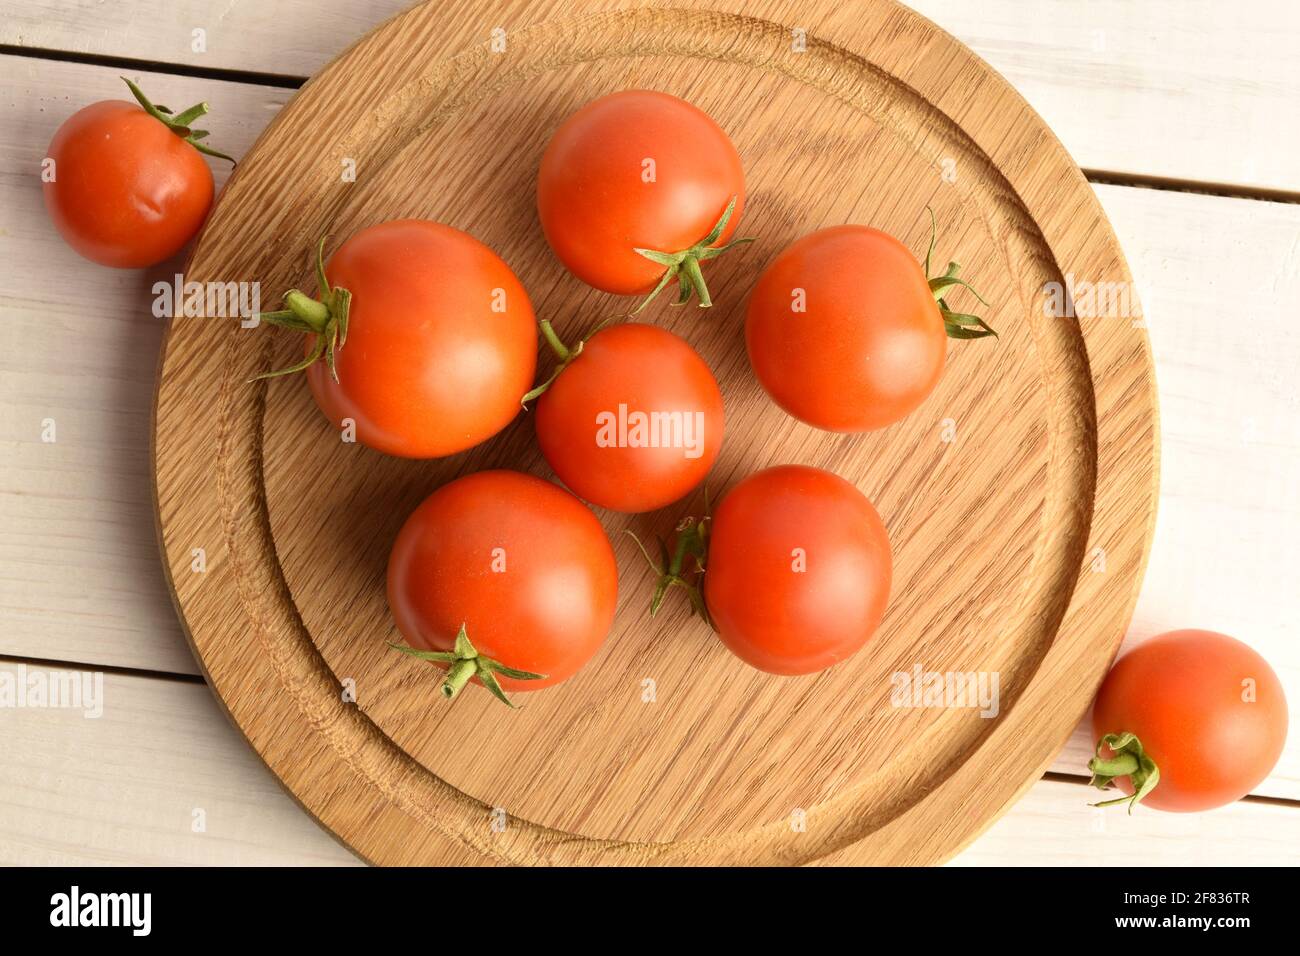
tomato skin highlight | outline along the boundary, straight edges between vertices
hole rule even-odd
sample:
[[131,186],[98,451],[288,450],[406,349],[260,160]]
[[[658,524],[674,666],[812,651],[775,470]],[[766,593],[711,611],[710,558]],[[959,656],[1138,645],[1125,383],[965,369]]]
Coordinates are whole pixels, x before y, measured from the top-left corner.
[[[744,176],[739,155],[724,131],[704,112],[676,96],[648,90],[629,90],[603,96],[578,109],[557,129],[542,158],[538,180],[538,212],[547,241],[564,266],[581,280],[600,290],[621,295],[643,294],[652,290],[665,268],[635,252],[636,247],[671,253],[687,249],[707,236],[734,196],[737,206],[716,245],[723,245],[735,231],[744,207]],[[643,181],[646,160],[654,161],[654,182]]]
[[506,691],[530,691],[552,686],[575,674],[599,649],[613,621],[617,599],[617,568],[613,550],[599,520],[578,499],[552,483],[520,472],[498,470],[473,473],[440,487],[415,510],[401,529],[391,552],[387,581],[388,601],[398,628],[413,648],[449,652],[462,622],[477,652],[511,667],[546,675],[544,680],[498,679]]
[[[681,499],[705,479],[721,448],[724,428],[723,398],[710,368],[687,342],[669,331],[646,324],[626,323],[601,329],[584,343],[583,350],[536,401],[536,430],[542,453],[562,482],[579,497],[600,507],[630,514],[654,510]],[[690,434],[698,451],[682,447],[601,446],[617,431],[610,421],[621,417],[620,405],[630,414],[681,413],[683,441]]]
[[[741,659],[761,670],[780,675],[816,673],[855,654],[879,626],[887,604],[892,580],[892,558],[887,531],[871,502],[854,486],[835,474],[807,466],[782,465],[752,474],[730,490],[716,508],[712,520],[703,595],[721,640]],[[796,548],[805,555],[805,570],[795,571]]]
[[[1250,793],[1270,773],[1282,753],[1287,733],[1287,707],[1281,682],[1266,661],[1250,647],[1226,635],[1206,630],[1187,629],[1168,632],[1146,640],[1120,658],[1102,684],[1094,705],[1093,726],[1096,739],[1107,733],[1133,732],[1160,770],[1159,782],[1142,800],[1140,805],[1175,812],[1197,812],[1226,805]],[[1255,701],[1242,700],[1245,680],[1254,681]],[[1114,781],[1124,793],[1134,792],[1128,777]]]
[[[763,388],[787,413],[815,427],[838,432],[860,432],[882,428],[901,419],[921,405],[938,383],[944,368],[947,344],[944,321],[920,263],[898,240],[879,230],[855,224],[824,229],[800,238],[778,255],[763,273],[751,294],[746,321],[746,343],[752,367]],[[807,312],[794,312],[796,290],[803,290]]]
[[[346,417],[355,421],[358,441],[385,453],[408,458],[438,458],[466,450],[490,438],[511,422],[520,409],[519,398],[531,385],[536,369],[537,341],[533,310],[526,292],[508,265],[488,247],[453,227],[421,220],[396,220],[363,229],[347,240],[330,258],[325,271],[331,285],[348,289],[352,294],[347,342],[337,353],[337,384],[323,361],[314,363],[306,372],[313,395],[325,416],[340,429]],[[303,350],[310,355],[316,337],[308,335]],[[504,294],[504,311],[493,311],[493,304],[500,301]]]
[[123,101],[101,101],[79,110],[58,128],[46,154],[54,163],[54,181],[43,183],[44,202],[51,219],[66,242],[83,257],[102,265],[120,268],[144,268],[163,262],[178,253],[200,228],[211,206],[214,191],[213,176],[200,152],[136,104]]

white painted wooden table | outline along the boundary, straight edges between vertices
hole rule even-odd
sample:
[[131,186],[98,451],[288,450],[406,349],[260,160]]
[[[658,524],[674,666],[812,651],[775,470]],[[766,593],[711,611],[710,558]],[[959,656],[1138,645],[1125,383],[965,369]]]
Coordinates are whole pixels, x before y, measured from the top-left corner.
[[[179,260],[146,273],[106,270],[82,261],[58,240],[42,209],[39,163],[58,123],[83,104],[124,95],[118,74],[131,74],[167,103],[212,102],[212,143],[241,154],[305,78],[367,29],[406,6],[399,0],[0,0],[0,596],[0,671],[73,669],[104,673],[102,716],[33,707],[0,709],[0,863],[357,863],[289,798],[225,719],[200,678],[168,600],[156,551],[148,470],[149,410],[161,325],[148,311],[150,285],[180,269]],[[1162,419],[1162,489],[1155,545],[1129,640],[1183,625],[1222,629],[1251,643],[1273,663],[1300,711],[1300,340],[1295,313],[1300,287],[1300,4],[1293,0],[916,0],[912,5],[967,42],[1010,80],[1043,115],[1093,181],[1138,278],[1157,363]],[[1106,813],[1087,808],[1086,734],[1080,729],[1048,776],[955,862],[959,864],[1300,863],[1300,734],[1292,736],[1277,770],[1249,799],[1208,814]]]

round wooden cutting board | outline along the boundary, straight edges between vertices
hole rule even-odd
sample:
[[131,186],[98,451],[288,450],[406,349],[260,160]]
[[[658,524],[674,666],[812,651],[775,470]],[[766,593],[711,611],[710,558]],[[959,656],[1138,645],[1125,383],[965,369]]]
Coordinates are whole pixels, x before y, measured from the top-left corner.
[[[461,228],[495,248],[520,276],[537,310],[568,337],[632,303],[590,290],[563,270],[544,242],[535,211],[535,172],[550,134],[576,107],[612,90],[645,87],[679,94],[711,114],[733,139],[744,161],[749,192],[741,232],[759,240],[708,264],[713,310],[654,305],[643,317],[686,336],[714,369],[726,399],[728,434],[709,483],[715,497],[750,471],[786,461],[816,465],[846,476],[876,503],[895,552],[895,590],[882,628],[859,655],[819,675],[782,679],[747,668],[678,602],[650,620],[651,577],[623,528],[652,536],[703,505],[700,493],[661,513],[632,517],[600,512],[621,564],[619,613],[604,648],[576,678],[504,707],[476,687],[449,704],[435,693],[439,672],[384,646],[398,637],[384,602],[385,561],[399,525],[419,501],[451,478],[486,467],[511,467],[549,477],[526,413],[488,444],[446,460],[407,462],[344,441],[316,410],[301,376],[249,384],[250,377],[302,354],[297,335],[222,318],[174,318],[164,347],[156,400],[154,453],[160,537],[178,608],[212,687],[257,752],[310,813],[367,860],[384,863],[933,863],[950,857],[1006,810],[1049,764],[1085,711],[1124,634],[1142,576],[1157,504],[1155,384],[1146,333],[1134,313],[1059,317],[1049,306],[1064,284],[1132,283],[1092,189],[1049,130],[1002,79],[953,38],[893,1],[556,3],[435,2],[412,9],[365,37],[310,82],[267,130],[227,185],[189,263],[187,281],[258,282],[267,309],[291,286],[314,290],[309,251],[328,232],[328,252],[360,227],[396,217],[425,217]],[[795,422],[769,401],[751,375],[742,339],[746,296],[765,264],[790,241],[826,224],[867,223],[891,232],[924,256],[930,205],[941,223],[937,258],[958,260],[992,306],[985,313],[1001,338],[949,343],[949,366],[936,392],[904,422],[857,437],[825,433]],[[899,706],[896,675],[919,671],[997,678],[996,714],[973,707]]]

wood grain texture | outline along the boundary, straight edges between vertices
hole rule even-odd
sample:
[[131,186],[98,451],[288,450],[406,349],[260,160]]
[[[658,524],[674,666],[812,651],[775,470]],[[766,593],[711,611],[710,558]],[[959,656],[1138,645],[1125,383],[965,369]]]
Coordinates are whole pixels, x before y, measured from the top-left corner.
[[[12,267],[0,272],[0,418],[6,450],[0,477],[0,654],[183,673],[199,673],[168,598],[149,521],[149,410],[163,325],[146,312],[150,285],[184,266],[181,259],[140,275],[88,267],[48,228],[35,175],[46,144],[68,111],[90,99],[121,96],[115,69],[0,56],[0,259]],[[1163,440],[1161,514],[1129,641],[1202,620],[1248,641],[1274,665],[1292,700],[1300,700],[1300,626],[1286,559],[1300,535],[1300,504],[1290,492],[1300,477],[1299,344],[1288,332],[1289,314],[1276,303],[1300,298],[1300,206],[1295,205],[1104,185],[1095,188],[1138,282],[1158,372]],[[146,87],[166,89],[182,102],[210,99],[224,141],[241,154],[291,95],[283,90],[144,73]],[[1255,793],[1300,800],[1300,735],[1294,735],[1277,768]],[[1051,769],[1080,775],[1090,745],[1082,724]],[[40,443],[40,422],[48,416],[58,422],[60,441]],[[99,321],[84,321],[84,304],[93,302]],[[214,173],[224,182],[226,164],[214,163]]]
[[[0,283],[0,368],[0,421],[5,425],[0,523],[11,532],[0,538],[0,651],[166,670],[196,670],[153,565],[155,545],[138,515],[91,478],[99,471],[137,475],[147,471],[147,404],[160,328],[144,315],[148,282],[84,264],[62,245],[43,218],[34,172],[53,129],[76,105],[118,93],[117,69],[0,56]],[[1296,382],[1300,358],[1282,303],[1300,294],[1296,255],[1300,206],[1102,186],[1096,189],[1138,281],[1151,325],[1164,432],[1160,522],[1130,635],[1139,638],[1176,623],[1207,620],[1252,642],[1278,669],[1293,700],[1300,700],[1295,593],[1285,575],[1300,525],[1294,429],[1287,429],[1285,381]],[[198,714],[209,723],[217,715],[204,688],[133,679],[112,692],[113,709],[138,711],[130,723],[1,719],[7,755],[0,773],[3,862],[301,862],[351,859],[267,782],[266,771],[230,728],[189,724]],[[1048,781],[1038,783],[956,863],[1021,864],[1042,861],[1124,864],[1139,839],[1143,856],[1161,864],[1291,860],[1298,840],[1286,826],[1296,810],[1249,802],[1196,819],[1163,814],[1137,815],[1131,828],[1100,833],[1082,818],[1079,788]],[[1178,129],[1158,142],[1120,132],[1153,92],[1180,84],[1192,100],[1196,77],[1177,78],[1179,69],[1217,75],[1219,88],[1239,90],[1236,112],[1247,118],[1275,93],[1210,49],[1194,57],[1178,54],[1195,29],[1162,31],[1155,88],[1130,85],[1132,72],[1106,70],[1107,52],[1094,58],[1083,37],[1063,34],[1061,43],[1042,44],[1013,19],[990,16],[976,32],[950,18],[971,12],[964,3],[944,16],[917,4],[1023,84],[1003,58],[1017,53],[1033,71],[1105,101],[1051,120],[1067,147],[1084,160],[1117,140],[1131,142],[1140,174],[1189,158]],[[148,1],[96,5],[93,22],[64,2],[38,3],[5,6],[0,32],[29,16],[50,28],[39,44],[142,55],[155,37]],[[288,91],[150,74],[148,82],[181,89],[180,100],[212,99],[214,135],[238,136],[240,153],[289,95]],[[227,826],[202,838],[159,822],[158,793],[200,778],[207,803],[230,801]],[[307,42],[298,31],[287,55],[326,58],[355,34],[335,24],[330,0],[313,6],[320,29]],[[30,426],[48,412],[58,419],[93,415],[72,437],[61,431],[58,461],[22,449],[38,441]],[[1300,799],[1298,734],[1275,772],[1256,792]],[[225,47],[235,67],[259,69],[271,41],[245,23],[241,43]],[[32,799],[27,776],[12,769],[65,753],[78,755],[55,775],[41,768],[41,798]],[[1230,143],[1234,117],[1222,117],[1223,141],[1209,139],[1193,159],[1242,156]],[[1087,740],[1078,732],[1052,768],[1078,774]],[[1107,24],[1122,33],[1131,15],[1156,10],[1152,0],[1107,11]],[[286,0],[234,8],[225,23],[254,8],[280,23]],[[73,377],[60,375],[69,348],[87,356]],[[1240,37],[1268,23],[1252,13],[1229,31]],[[44,376],[62,376],[33,403],[24,400]],[[1241,441],[1251,420],[1266,427],[1249,446]],[[79,304],[90,301],[103,321],[86,323]],[[130,414],[128,426],[108,430],[100,423]],[[168,3],[166,11],[210,7],[205,3]],[[122,573],[128,554],[140,555],[140,569]],[[127,332],[153,330],[150,344]],[[380,4],[346,5],[366,14]],[[1043,109],[1031,85],[1021,90]],[[127,396],[122,381],[141,384]]]
[[[1300,129],[1277,118],[1292,115],[1300,94],[1300,5],[1288,0],[1003,0],[913,0],[910,5],[973,48],[1023,94],[1086,169],[1300,192],[1300,175],[1292,158],[1300,151]],[[410,5],[406,0],[275,0],[212,3],[208,0],[28,0],[0,18],[0,43],[128,57],[202,67],[258,71],[304,77],[315,73],[357,36]],[[501,2],[497,25],[514,30],[519,6]],[[530,6],[539,19],[563,5],[545,0]],[[193,30],[205,30],[204,48],[196,51]],[[614,4],[592,0],[590,9]]]
[[[751,206],[745,223],[774,250],[825,222],[870,221],[922,246],[926,202],[945,224],[945,253],[961,260],[992,296],[998,348],[955,351],[942,387],[910,421],[877,436],[831,437],[792,423],[767,402],[748,377],[738,336],[741,302],[765,254],[718,263],[713,315],[674,319],[713,365],[729,401],[729,434],[716,485],[779,459],[827,465],[855,480],[881,507],[895,544],[898,592],[880,635],[853,661],[802,683],[747,672],[680,614],[649,625],[639,612],[645,576],[623,548],[623,608],[603,654],[563,688],[532,695],[523,713],[488,710],[480,694],[430,716],[430,670],[381,650],[391,631],[377,585],[396,521],[427,492],[453,475],[495,463],[540,467],[524,419],[488,446],[440,463],[397,462],[339,442],[315,416],[299,381],[247,387],[247,376],[292,352],[292,342],[214,321],[173,321],[165,347],[156,412],[156,474],[161,533],[178,602],[212,684],[261,755],[313,812],[368,858],[390,862],[932,862],[954,853],[1030,785],[1077,723],[1121,638],[1136,596],[1155,505],[1154,384],[1145,334],[1128,317],[1075,321],[1046,316],[1042,288],[1067,273],[1127,283],[1127,269],[1092,192],[1052,136],[998,77],[951,39],[892,2],[846,9],[712,4],[700,11],[646,7],[552,19],[513,31],[506,53],[493,55],[482,41],[492,20],[473,5],[420,7],[357,45],[300,93],[241,165],[194,253],[189,279],[256,279],[275,291],[304,279],[303,252],[326,229],[339,236],[383,218],[417,214],[450,222],[489,242],[517,269],[542,313],[572,323],[612,310],[551,262],[531,214],[531,174],[549,131],[576,106],[603,91],[648,83],[689,97],[721,120],[746,158]],[[889,708],[889,675],[918,663],[931,670],[999,671],[1003,712],[988,722],[968,711]],[[483,809],[498,806],[518,821],[504,841],[485,838]],[[1095,547],[1107,550],[1106,575],[1079,574]],[[791,53],[789,24],[808,28],[808,52]],[[356,680],[359,705],[340,701],[339,679]],[[189,572],[193,547],[208,549],[207,573]],[[644,677],[661,688],[654,707],[639,701]],[[357,183],[340,182],[342,159],[357,161]],[[806,833],[789,827],[791,809],[807,811]],[[957,441],[940,439],[943,421],[956,422]]]
[[[124,273],[88,266],[62,243],[44,216],[36,172],[53,131],[72,109],[93,99],[122,96],[116,69],[0,56],[0,257],[10,267],[0,271],[0,428],[5,450],[0,479],[0,654],[198,674],[162,579],[149,513],[149,415],[162,323],[147,312],[152,281],[182,269],[181,259],[145,273]],[[1300,615],[1287,568],[1300,530],[1300,503],[1291,492],[1300,478],[1300,434],[1295,383],[1300,381],[1300,340],[1289,334],[1289,313],[1276,304],[1300,298],[1300,205],[1104,185],[1094,187],[1136,276],[1155,355],[1164,441],[1160,520],[1130,635],[1135,640],[1175,626],[1206,621],[1253,644],[1276,668],[1292,700],[1300,700]],[[186,102],[210,99],[222,142],[242,154],[290,96],[287,90],[145,73],[141,81]],[[1300,735],[1295,733],[1276,770],[1255,792],[1300,800]],[[1081,727],[1051,769],[1079,774],[1089,745]],[[40,422],[48,416],[59,424],[58,443],[40,442]],[[97,321],[85,321],[86,303],[94,303]],[[227,176],[222,162],[212,164],[219,183]]]
[[[32,176],[41,148],[71,104],[117,94],[116,70],[3,57],[7,89],[0,124],[3,259],[13,266],[2,274],[6,338],[5,423],[9,426],[2,511],[11,534],[4,556],[6,651],[163,669],[192,669],[158,581],[147,570],[122,574],[121,555],[134,551],[151,565],[153,547],[135,513],[87,482],[100,469],[137,473],[145,467],[147,438],[142,427],[106,429],[97,420],[137,401],[117,394],[121,377],[147,384],[153,372],[153,356],[116,322],[81,323],[76,303],[96,301],[104,318],[138,313],[142,298],[115,273],[86,268],[45,229]],[[1102,186],[1097,189],[1143,290],[1159,373],[1165,444],[1162,515],[1132,633],[1139,637],[1178,621],[1206,619],[1253,642],[1278,668],[1293,699],[1300,699],[1292,667],[1294,600],[1284,579],[1286,562],[1259,558],[1287,553],[1300,519],[1289,489],[1296,461],[1284,382],[1296,380],[1297,357],[1276,304],[1296,291],[1297,207]],[[161,76],[155,82],[186,85],[185,99],[212,98],[221,123],[237,123],[245,145],[288,94],[280,90],[250,91],[228,110],[231,85]],[[96,421],[59,445],[59,460],[18,455],[20,443],[35,444],[29,425],[48,409],[62,423],[72,414],[95,414]],[[98,357],[80,364],[75,379],[42,393],[39,409],[26,413],[34,377],[56,373],[71,347]],[[1299,797],[1294,746],[1258,793]],[[1062,807],[1032,830],[1036,846],[1049,845],[1068,818]],[[1052,768],[1078,773],[1087,742],[1080,732]],[[1031,813],[1037,786],[998,829]],[[1102,141],[1112,133],[1103,119],[1092,116],[1087,136]],[[97,753],[119,768],[114,737],[99,741]],[[1216,332],[1228,315],[1249,330],[1225,336]],[[76,337],[48,335],[51,314]],[[55,513],[66,516],[59,533],[48,533]],[[47,264],[58,266],[59,282],[48,283]],[[23,607],[39,609],[39,617],[17,618]],[[1251,422],[1266,426],[1245,444]]]
[[[207,688],[196,684],[111,674],[105,676],[103,716],[93,720],[78,712],[35,709],[0,712],[6,754],[0,765],[0,865],[357,865],[360,861],[305,815],[224,719]],[[1045,779],[1034,784],[1012,810],[952,862],[956,865],[1092,864],[1124,867],[1139,849],[1144,861],[1159,865],[1294,864],[1300,840],[1300,813],[1294,808],[1249,800],[1203,815],[1145,813],[1099,817],[1085,807],[1092,791],[1081,785]],[[479,823],[489,838],[502,839],[485,811]],[[0,673],[17,673],[13,666],[0,661]],[[195,830],[196,810],[203,810],[202,829]]]

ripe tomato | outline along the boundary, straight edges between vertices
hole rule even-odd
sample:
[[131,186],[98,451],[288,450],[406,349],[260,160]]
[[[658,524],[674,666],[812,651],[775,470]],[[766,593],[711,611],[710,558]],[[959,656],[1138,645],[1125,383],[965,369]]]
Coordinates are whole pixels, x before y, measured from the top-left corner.
[[438,489],[413,512],[396,539],[388,565],[387,594],[396,625],[416,653],[450,669],[442,693],[451,698],[473,677],[493,691],[533,690],[555,685],[576,673],[598,650],[613,621],[617,596],[617,570],[614,553],[599,521],[580,501],[554,484],[526,474],[500,470],[469,474]]
[[317,405],[338,428],[351,418],[359,441],[382,452],[409,458],[435,458],[461,452],[495,435],[520,412],[519,396],[531,385],[536,367],[537,341],[532,308],[524,288],[507,265],[488,247],[455,228],[422,220],[396,220],[365,228],[344,242],[324,268],[322,302],[294,290],[286,296],[287,310],[262,314],[261,319],[309,333],[304,362],[271,375],[305,369]]
[[1169,632],[1147,640],[1119,659],[1103,683],[1094,704],[1093,729],[1099,740],[1098,758],[1090,763],[1095,785],[1104,788],[1114,779],[1123,793],[1134,795],[1133,772],[1136,768],[1138,799],[1122,798],[1104,803],[1138,803],[1168,811],[1201,811],[1228,804],[1251,792],[1269,774],[1282,753],[1289,719],[1282,684],[1266,661],[1248,646],[1222,633],[1190,629]]
[[947,336],[969,339],[993,333],[979,318],[950,311],[941,297],[945,291],[963,283],[953,263],[946,275],[931,281],[907,248],[888,234],[865,226],[847,225],[823,229],[799,239],[783,251],[762,274],[751,295],[746,322],[746,342],[753,370],[765,390],[784,410],[804,422],[830,431],[859,432],[880,428],[899,420],[919,406],[935,387],[944,369]]
[[698,263],[721,253],[740,219],[744,204],[744,177],[739,155],[727,135],[709,116],[680,98],[654,91],[630,90],[599,97],[572,114],[557,130],[543,155],[538,180],[538,209],[542,227],[553,252],[574,275],[600,290],[623,295],[655,292],[674,279],[681,279],[681,301],[694,291],[704,307],[711,303]]
[[[652,325],[626,323],[600,329],[572,353],[561,345],[560,358],[569,360],[536,402],[536,429],[541,450],[560,480],[578,496],[600,507],[631,513],[654,510],[682,498],[705,478],[720,450],[724,426],[723,399],[713,374],[695,350],[677,335]],[[547,324],[542,323],[548,338],[554,338]]]
[[46,209],[59,232],[75,251],[98,264],[122,268],[144,268],[173,257],[195,234],[207,215],[213,196],[213,177],[199,151],[229,159],[198,142],[207,133],[190,129],[189,124],[208,111],[205,103],[173,116],[150,103],[139,89],[127,81],[140,106],[122,101],[103,101],[83,108],[62,124],[49,146],[47,158],[53,161],[53,179],[43,184]]
[[708,527],[703,579],[703,601],[721,640],[739,657],[760,670],[785,676],[818,672],[855,654],[878,627],[887,604],[892,576],[892,558],[887,532],[872,504],[856,487],[834,474],[808,466],[784,465],[753,473],[729,491],[718,506]]

